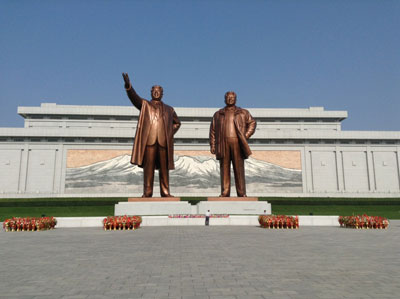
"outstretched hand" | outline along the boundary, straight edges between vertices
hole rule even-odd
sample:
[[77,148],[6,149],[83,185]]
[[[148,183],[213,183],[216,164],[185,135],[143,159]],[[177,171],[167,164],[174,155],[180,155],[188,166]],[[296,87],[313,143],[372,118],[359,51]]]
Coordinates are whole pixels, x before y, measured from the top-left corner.
[[128,74],[129,73],[122,73],[123,78],[125,83],[125,87],[126,89],[130,88],[131,84]]

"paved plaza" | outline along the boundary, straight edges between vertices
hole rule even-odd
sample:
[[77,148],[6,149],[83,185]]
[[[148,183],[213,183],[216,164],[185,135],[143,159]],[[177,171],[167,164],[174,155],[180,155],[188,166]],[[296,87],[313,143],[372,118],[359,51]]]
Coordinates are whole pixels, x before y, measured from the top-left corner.
[[0,232],[0,298],[400,298],[400,221],[392,221],[388,230],[357,230],[334,227],[302,227],[298,230],[267,230],[255,227],[220,226],[216,227],[144,227],[136,231],[104,231],[99,228],[67,229],[39,232]]

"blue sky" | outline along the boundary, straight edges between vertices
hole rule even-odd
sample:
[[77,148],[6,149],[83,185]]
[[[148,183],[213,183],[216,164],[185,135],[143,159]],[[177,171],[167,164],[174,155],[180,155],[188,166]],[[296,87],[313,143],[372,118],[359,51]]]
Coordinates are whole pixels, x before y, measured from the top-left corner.
[[329,110],[348,110],[349,118],[342,124],[345,130],[400,130],[400,1],[383,0],[301,1],[296,0],[264,1],[214,0],[150,1],[23,1],[1,0],[0,8],[0,127],[23,127],[23,120],[17,113],[17,106],[39,106],[41,102],[77,105],[131,105],[124,91],[121,72],[128,72],[138,93],[143,97],[149,98],[151,85],[158,84],[164,86],[164,101],[175,107],[222,107],[224,92],[234,90],[238,95],[238,105],[245,108],[306,108],[310,106],[322,106]]

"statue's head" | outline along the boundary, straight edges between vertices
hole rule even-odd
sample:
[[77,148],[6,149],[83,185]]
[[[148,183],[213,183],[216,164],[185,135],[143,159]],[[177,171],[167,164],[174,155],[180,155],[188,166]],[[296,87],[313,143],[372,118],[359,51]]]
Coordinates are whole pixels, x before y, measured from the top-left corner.
[[151,96],[153,100],[156,100],[161,101],[161,100],[163,96],[163,89],[162,87],[158,85],[153,85],[155,86],[152,86],[151,92]]
[[225,93],[225,104],[230,107],[235,105],[236,103],[237,96],[235,92],[231,91],[229,91]]

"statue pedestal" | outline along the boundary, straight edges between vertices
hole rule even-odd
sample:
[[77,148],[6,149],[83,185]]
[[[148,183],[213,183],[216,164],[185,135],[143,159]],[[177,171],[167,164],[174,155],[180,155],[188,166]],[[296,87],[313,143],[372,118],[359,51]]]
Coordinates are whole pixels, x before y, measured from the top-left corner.
[[185,201],[176,200],[172,201],[163,200],[159,201],[152,201],[151,198],[146,198],[145,197],[146,201],[140,201],[120,202],[115,205],[115,216],[128,215],[137,215],[141,216],[148,215],[162,215],[185,214],[192,214],[193,208],[196,208],[196,206],[192,206],[189,202]]
[[258,198],[256,197],[209,197],[208,196],[207,201],[258,201]]
[[213,200],[208,199],[208,201],[202,201],[197,204],[198,214],[205,214],[209,209],[211,214],[218,214],[241,215],[252,215],[271,214],[271,205],[266,201],[258,201],[258,198],[244,197],[231,197],[227,198],[221,197],[213,198]]
[[132,198],[128,198],[128,202],[168,202],[179,201],[182,199],[179,197],[134,197]]
[[218,197],[212,198],[207,201],[201,201],[196,205],[192,205],[186,201],[180,201],[180,197],[164,197],[144,198],[141,197],[137,198],[129,198],[129,202],[120,202],[115,205],[115,216],[128,215],[150,216],[151,215],[157,216],[162,215],[193,214],[205,214],[209,209],[211,214],[245,215],[252,215],[271,214],[271,204],[265,201],[258,201],[257,198],[251,197],[227,197],[229,198]]

